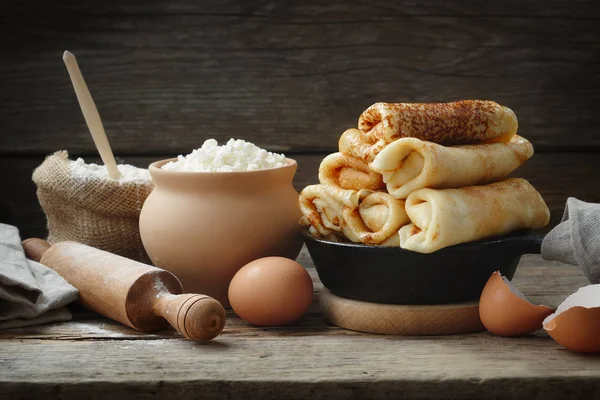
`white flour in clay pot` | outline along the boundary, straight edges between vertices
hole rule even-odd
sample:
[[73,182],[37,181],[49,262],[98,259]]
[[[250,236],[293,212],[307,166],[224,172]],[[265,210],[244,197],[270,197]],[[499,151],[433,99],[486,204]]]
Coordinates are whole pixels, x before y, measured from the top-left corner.
[[[106,179],[111,179],[108,173],[106,166],[94,164],[95,163],[86,164],[82,158],[79,158],[74,161],[70,161],[71,170],[74,178],[83,180]],[[144,168],[140,168],[126,164],[119,164],[117,167],[122,176],[117,181],[120,183],[137,183],[141,184],[146,183],[151,180],[151,178],[148,170]]]
[[202,147],[185,156],[180,155],[176,161],[172,161],[162,166],[162,169],[174,171],[205,172],[233,172],[252,171],[282,167],[286,164],[286,159],[284,155],[269,152],[251,143],[241,140],[230,139],[225,145],[219,146],[216,140],[210,139],[205,141]]

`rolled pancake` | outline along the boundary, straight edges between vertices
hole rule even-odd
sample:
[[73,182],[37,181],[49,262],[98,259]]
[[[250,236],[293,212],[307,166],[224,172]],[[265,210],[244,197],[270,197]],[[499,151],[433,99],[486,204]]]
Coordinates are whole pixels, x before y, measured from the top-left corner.
[[465,187],[458,189],[420,189],[410,194],[406,201],[406,211],[412,223],[402,227],[399,232],[400,238],[400,246],[405,249],[423,253],[430,253],[452,245],[473,241],[488,237],[506,234],[522,228],[542,228],[549,222],[549,210],[542,197],[529,182],[521,178],[512,178],[486,185]]
[[373,170],[382,174],[388,192],[395,198],[404,199],[408,197],[411,192],[423,188],[456,188],[493,182],[505,177],[531,157],[534,152],[532,144],[527,140],[515,134],[509,142],[502,142],[455,146],[448,147],[414,138],[401,138],[390,144],[380,152],[369,166]]
[[402,137],[411,137],[442,144],[460,144],[494,140],[505,140],[517,132],[518,122],[515,113],[510,109],[492,101],[474,100],[466,100],[448,103],[375,103],[362,113],[358,122],[358,130],[347,130],[340,140],[340,152],[371,162],[378,153],[388,144]]
[[308,186],[301,192],[299,199],[300,208],[303,215],[300,224],[309,227],[309,231],[313,236],[325,238],[331,240],[347,239],[354,242],[372,245],[382,244],[391,236],[397,233],[401,226],[409,222],[408,217],[404,209],[404,201],[395,199],[385,192],[375,192],[368,190],[347,190],[335,186],[319,184]]
[[338,144],[338,148],[340,152],[346,155],[362,160],[367,163],[372,162],[376,155],[388,145],[388,142],[383,140],[379,140],[373,143],[369,142],[367,138],[357,129],[352,128],[345,131],[340,137]]
[[344,189],[357,190],[365,189],[374,190],[381,190],[385,189],[385,185],[382,176],[378,173],[371,170],[366,162],[358,159],[338,152],[339,153],[333,153],[325,157],[322,161],[319,168],[319,183],[326,185],[331,185],[340,187]]
[[306,186],[299,195],[299,206],[303,216],[300,222],[303,225],[308,227],[313,236],[331,239],[333,235],[341,234],[343,225],[342,214],[344,208],[354,208],[358,207],[359,199],[362,194],[357,191],[342,189],[336,186],[318,184]]

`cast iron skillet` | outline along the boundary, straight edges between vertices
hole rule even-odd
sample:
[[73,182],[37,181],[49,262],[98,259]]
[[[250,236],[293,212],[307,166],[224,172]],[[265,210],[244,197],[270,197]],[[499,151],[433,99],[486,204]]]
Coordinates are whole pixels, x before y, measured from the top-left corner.
[[543,234],[530,231],[520,231],[501,237],[451,246],[429,254],[423,254],[393,247],[370,246],[352,243],[339,243],[313,238],[304,228],[301,232],[322,283],[333,293],[343,297],[364,301],[389,304],[442,304],[478,300],[485,284],[492,273],[498,270],[510,280],[514,276],[519,260],[523,254],[539,254]]

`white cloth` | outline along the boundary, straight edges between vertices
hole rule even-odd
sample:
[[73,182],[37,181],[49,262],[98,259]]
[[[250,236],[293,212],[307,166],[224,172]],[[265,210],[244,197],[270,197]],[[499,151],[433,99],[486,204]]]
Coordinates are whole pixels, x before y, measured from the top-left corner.
[[29,260],[25,256],[18,229],[13,226],[0,223],[0,329],[26,326],[59,321],[66,321],[72,318],[71,314],[65,306],[78,299],[78,291],[51,269],[37,262]]
[[547,260],[555,260],[580,266],[590,282],[594,284],[600,283],[600,204],[583,202],[575,198],[568,198],[561,223],[550,231],[543,241],[541,249],[542,257]]

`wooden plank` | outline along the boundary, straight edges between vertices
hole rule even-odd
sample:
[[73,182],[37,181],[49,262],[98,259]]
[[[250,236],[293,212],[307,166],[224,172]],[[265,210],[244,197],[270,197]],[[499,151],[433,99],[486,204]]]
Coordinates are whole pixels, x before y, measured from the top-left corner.
[[598,18],[598,6],[593,0],[555,0],[551,1],[537,0],[490,2],[482,2],[475,0],[468,0],[460,2],[448,2],[441,0],[429,1],[425,3],[413,0],[404,0],[391,3],[383,0],[352,0],[352,8],[341,2],[319,2],[315,1],[293,2],[262,1],[246,2],[235,0],[224,1],[220,0],[206,0],[201,3],[193,0],[180,0],[176,2],[168,0],[155,0],[147,4],[143,4],[135,0],[110,0],[99,3],[92,0],[83,0],[76,2],[56,2],[52,4],[42,0],[26,0],[13,4],[1,4],[0,10],[31,14],[45,14],[70,13],[104,15],[135,14],[151,14],[170,15],[174,14],[235,15],[242,17],[285,17],[292,20],[301,20],[320,21],[324,20],[343,21],[354,21],[357,17],[362,15],[364,19],[377,17],[388,18],[399,15],[421,16],[425,15],[494,16],[503,16],[512,17],[518,15],[543,17],[578,18]]
[[288,151],[332,150],[344,129],[355,125],[360,112],[376,101],[447,101],[465,98],[490,98],[514,108],[520,120],[520,132],[541,149],[600,148],[594,113],[586,111],[600,106],[600,76],[595,73],[599,60],[598,2],[583,2],[574,7],[565,2],[526,2],[525,10],[517,0],[473,6],[437,1],[429,7],[416,2],[383,3],[303,2],[302,6],[270,1],[244,5],[241,1],[196,5],[186,1],[181,7],[162,1],[149,8],[111,1],[102,3],[30,7],[14,4],[15,9],[5,8],[6,16],[0,32],[20,41],[6,41],[0,81],[0,116],[4,125],[0,154],[46,153],[58,143],[84,153],[94,151],[60,57],[66,47],[76,53],[116,151],[122,154],[154,154],[186,151],[211,136],[221,140],[239,135],[269,149]]
[[154,396],[169,399],[202,395],[205,399],[226,398],[307,398],[316,392],[324,399],[351,398],[415,398],[510,399],[539,398],[550,399],[581,398],[594,399],[600,391],[600,365],[596,357],[585,357],[560,349],[552,340],[533,336],[517,339],[499,338],[486,333],[466,338],[461,336],[412,338],[361,335],[340,337],[335,340],[317,335],[305,337],[249,338],[224,337],[207,345],[199,345],[183,340],[125,341],[66,341],[28,340],[26,345],[17,341],[4,341],[0,356],[4,367],[0,373],[1,398],[16,398],[25,394],[37,399],[41,392],[63,399],[92,398],[139,399]]
[[[90,319],[58,324],[1,331],[0,341],[0,398],[36,397],[41,396],[66,399],[85,398],[145,399],[158,396],[167,399],[200,394],[206,399],[221,398],[226,394],[228,398],[304,398],[317,396],[322,399],[345,398],[457,398],[472,399],[483,398],[506,399],[539,398],[549,399],[572,398],[595,398],[600,392],[600,365],[596,357],[582,356],[563,349],[542,332],[520,338],[499,338],[488,333],[434,337],[406,337],[363,334],[327,326],[314,311],[309,313],[298,325],[281,328],[253,328],[232,314],[223,335],[210,343],[202,345],[171,335],[142,335],[104,319]],[[579,286],[586,284],[586,279],[578,268],[555,262],[549,263],[534,255],[523,257],[513,282],[533,301],[538,295],[550,297],[554,306]],[[300,259],[311,267],[304,252]]]
[[[151,340],[182,339],[181,335],[173,330],[169,330],[152,334],[146,334],[77,307],[73,307],[74,320],[67,323],[53,324],[0,330],[0,339],[89,340]],[[582,286],[589,284],[580,268],[555,261],[546,261],[537,255],[526,255],[522,258],[513,281],[532,303],[548,305],[555,308],[569,295]],[[337,336],[342,335],[361,335],[362,333],[345,330],[326,324],[321,316],[318,303],[318,297],[323,285],[319,279],[307,249],[304,247],[297,260],[308,270],[313,280],[314,288],[314,296],[313,303],[303,318],[292,325],[285,327],[256,328],[242,320],[231,310],[227,310],[227,323],[222,335],[234,335],[238,337],[247,337],[266,336],[264,337],[323,335]],[[544,332],[538,332],[538,336],[545,337]]]
[[[572,196],[588,202],[600,202],[600,181],[594,177],[600,176],[600,153],[541,153],[536,155],[512,175],[527,178],[542,194],[551,211],[551,227],[560,221],[567,197]],[[0,199],[0,222],[7,222],[19,227],[24,237],[45,235],[45,217],[38,204],[35,194],[35,186],[31,181],[31,172],[44,160],[42,156],[0,158],[0,170],[12,172],[0,175],[0,186],[4,192],[11,194]],[[294,180],[294,185],[299,192],[305,186],[318,182],[317,176],[318,166],[325,154],[315,154],[303,155],[291,155],[299,162],[299,169]],[[143,167],[156,160],[170,157],[171,155],[148,157],[140,157],[134,156],[121,158],[120,161]],[[86,157],[87,162],[98,162],[98,157]]]
[[52,398],[70,399],[91,398],[138,399],[153,398],[176,399],[201,395],[203,399],[227,398],[232,399],[295,399],[308,398],[318,392],[321,399],[371,398],[376,399],[402,398],[411,399],[455,398],[468,399],[580,398],[594,399],[600,391],[600,365],[596,357],[585,357],[560,349],[550,340],[533,336],[519,339],[499,338],[483,333],[467,340],[463,337],[427,338],[398,338],[359,336],[343,337],[335,341],[316,335],[308,337],[280,337],[276,339],[227,337],[207,345],[199,345],[183,340],[67,342],[63,341],[29,341],[24,345],[18,341],[4,341],[1,355],[4,369],[0,373],[0,398],[11,399],[25,395],[36,399],[43,393]]
[[[64,340],[148,340],[181,339],[182,335],[171,329],[153,334],[143,333],[84,309],[78,303],[69,305],[73,315],[73,321],[66,323],[31,326],[19,328],[0,330],[0,339],[41,339]],[[224,334],[254,337],[262,332],[277,335],[288,335],[292,333],[296,335],[309,335],[316,331],[322,334],[340,334],[339,328],[325,324],[319,313],[318,296],[323,286],[318,276],[306,247],[303,247],[296,260],[306,268],[312,278],[314,290],[313,297],[313,302],[302,319],[294,324],[284,327],[272,327],[256,328],[242,320],[230,309],[226,309],[227,321]],[[353,334],[353,332],[345,331],[341,334]],[[565,265],[561,263],[558,267],[564,269]],[[567,290],[571,285],[567,285],[563,290]],[[572,270],[572,267],[566,267],[567,271]],[[531,265],[537,265],[535,259]],[[575,278],[581,278],[580,272]]]

